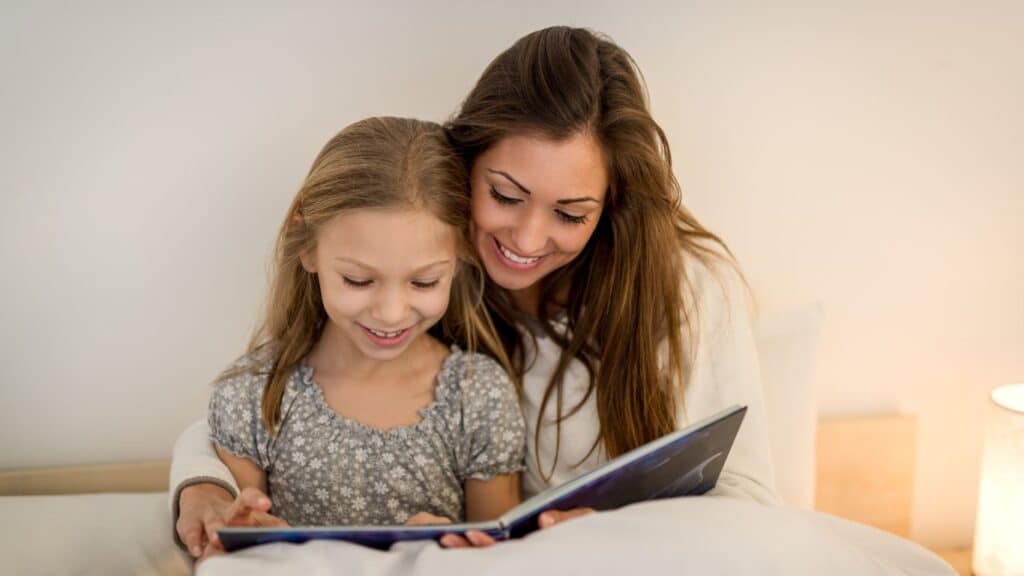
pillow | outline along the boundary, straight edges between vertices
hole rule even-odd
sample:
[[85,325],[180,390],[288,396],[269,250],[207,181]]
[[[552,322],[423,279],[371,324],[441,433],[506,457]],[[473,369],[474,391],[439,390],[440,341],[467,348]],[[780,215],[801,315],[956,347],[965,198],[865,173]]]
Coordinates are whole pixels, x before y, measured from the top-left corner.
[[131,494],[91,494],[44,496],[0,496],[0,518],[4,519],[0,532],[0,557],[5,565],[13,568],[0,571],[20,575],[64,574],[103,575],[119,574],[188,575],[191,564],[173,544],[166,492]]
[[754,323],[754,331],[765,395],[765,407],[775,470],[777,491],[785,504],[807,510],[813,509],[815,476],[815,445],[817,418],[816,387],[815,378],[819,345],[823,321],[823,312],[820,304],[816,303],[765,316]]

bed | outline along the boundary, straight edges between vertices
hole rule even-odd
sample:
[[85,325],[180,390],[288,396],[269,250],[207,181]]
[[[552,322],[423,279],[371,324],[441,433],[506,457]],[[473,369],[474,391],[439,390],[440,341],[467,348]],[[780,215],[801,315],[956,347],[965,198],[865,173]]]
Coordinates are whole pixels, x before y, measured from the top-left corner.
[[[787,506],[775,508],[722,498],[688,498],[646,503],[583,518],[489,549],[445,550],[432,543],[405,543],[383,553],[340,542],[311,542],[300,546],[280,544],[258,547],[202,563],[197,573],[206,576],[260,573],[271,574],[421,575],[486,574],[784,574],[788,575],[955,574],[951,567],[927,549],[888,532],[814,511],[816,407],[813,391],[814,358],[822,322],[820,306],[809,306],[759,320],[756,328],[779,491]],[[19,574],[189,574],[192,565],[173,545],[167,498],[167,462],[0,473],[0,511],[5,519],[0,547],[4,564],[0,572]]]

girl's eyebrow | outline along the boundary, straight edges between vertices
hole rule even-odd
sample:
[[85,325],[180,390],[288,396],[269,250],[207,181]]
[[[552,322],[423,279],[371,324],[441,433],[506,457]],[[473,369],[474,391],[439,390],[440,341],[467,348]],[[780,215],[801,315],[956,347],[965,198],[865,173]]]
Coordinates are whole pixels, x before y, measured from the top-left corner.
[[[487,171],[501,176],[507,179],[524,193],[528,195],[533,195],[530,191],[506,172],[488,168]],[[556,200],[556,203],[562,205],[584,202],[592,202],[600,204],[600,201],[592,197],[586,196],[580,197]]]
[[[367,264],[355,259],[340,256],[335,258],[336,261],[347,263],[360,267],[373,272],[378,272],[375,268]],[[442,259],[417,268],[412,272],[419,273],[443,265],[450,264],[451,260],[449,259]]]

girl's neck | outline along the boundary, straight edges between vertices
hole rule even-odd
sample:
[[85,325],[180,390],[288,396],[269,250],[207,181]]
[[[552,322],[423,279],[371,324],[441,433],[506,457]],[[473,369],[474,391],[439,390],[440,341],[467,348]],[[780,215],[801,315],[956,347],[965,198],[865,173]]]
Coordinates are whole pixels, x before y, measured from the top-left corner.
[[416,364],[415,360],[431,350],[432,337],[427,334],[420,335],[397,357],[386,360],[380,360],[368,356],[361,351],[350,338],[327,320],[319,339],[308,356],[308,360],[314,371],[324,377],[339,378],[351,381],[375,381],[395,374],[395,371],[407,369]]

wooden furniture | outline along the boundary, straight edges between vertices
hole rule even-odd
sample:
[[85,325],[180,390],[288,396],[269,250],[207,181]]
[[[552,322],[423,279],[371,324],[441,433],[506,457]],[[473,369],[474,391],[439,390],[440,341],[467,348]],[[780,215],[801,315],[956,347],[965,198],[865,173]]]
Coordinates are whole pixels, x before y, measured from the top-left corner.
[[960,576],[970,576],[972,573],[972,549],[970,547],[965,548],[937,549],[933,551],[949,563],[957,572]]
[[818,423],[817,448],[816,510],[828,513],[873,526],[906,538],[910,535],[916,442],[916,420],[915,416],[888,415],[882,416],[820,418]]

